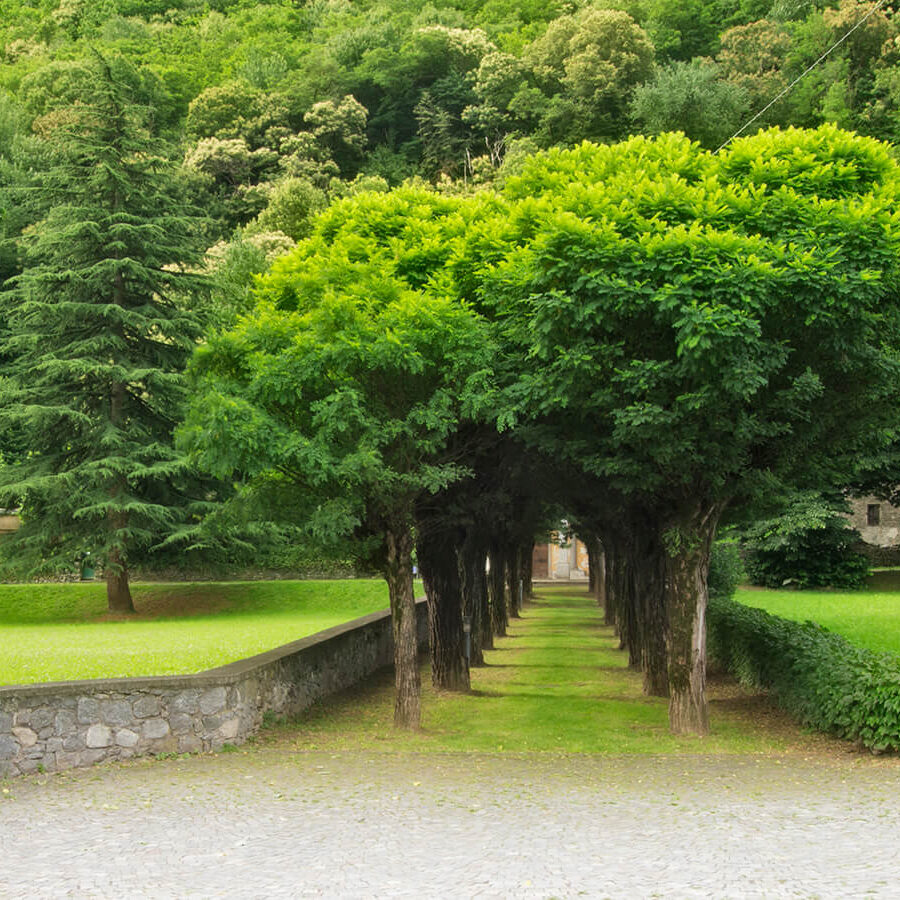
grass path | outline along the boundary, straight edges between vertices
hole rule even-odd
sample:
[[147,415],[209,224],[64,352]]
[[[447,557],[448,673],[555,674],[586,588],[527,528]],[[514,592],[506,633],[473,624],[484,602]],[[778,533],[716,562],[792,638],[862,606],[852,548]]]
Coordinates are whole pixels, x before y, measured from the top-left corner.
[[508,637],[497,640],[497,649],[486,654],[488,666],[472,670],[472,693],[465,695],[434,692],[427,667],[423,667],[423,730],[418,734],[396,733],[392,726],[393,685],[390,674],[266,733],[261,740],[285,742],[285,750],[381,749],[395,751],[556,752],[610,754],[776,753],[792,749],[807,753],[817,753],[826,739],[804,735],[759,697],[748,696],[728,682],[710,685],[712,734],[706,739],[673,737],[667,729],[667,700],[643,696],[640,674],[627,669],[627,660],[610,628],[603,627],[601,613],[582,588],[553,588],[540,589],[536,602],[527,605],[522,619],[512,621]]

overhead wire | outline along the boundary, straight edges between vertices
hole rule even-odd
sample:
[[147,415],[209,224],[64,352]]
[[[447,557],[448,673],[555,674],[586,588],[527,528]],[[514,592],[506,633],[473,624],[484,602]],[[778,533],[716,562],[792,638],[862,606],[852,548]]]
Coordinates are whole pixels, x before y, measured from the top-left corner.
[[843,43],[871,17],[876,12],[887,3],[887,0],[880,0],[877,4],[814,62],[777,95],[762,109],[758,112],[731,136],[716,149],[715,153],[720,152],[762,116],[776,103],[792,90],[796,85]]

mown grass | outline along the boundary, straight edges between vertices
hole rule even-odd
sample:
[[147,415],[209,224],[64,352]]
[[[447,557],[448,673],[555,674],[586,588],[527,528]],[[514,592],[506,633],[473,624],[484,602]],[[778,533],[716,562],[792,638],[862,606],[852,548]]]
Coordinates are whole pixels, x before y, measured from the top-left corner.
[[900,654],[900,591],[896,572],[876,572],[871,577],[867,587],[858,591],[831,591],[738,589],[735,600],[749,606],[761,608],[774,615],[797,621],[813,621],[844,637],[856,645],[873,650]]
[[428,667],[423,667],[423,729],[418,733],[396,732],[392,725],[393,687],[390,675],[273,729],[267,739],[285,743],[285,750],[335,750],[358,749],[426,752],[447,751],[623,754],[748,753],[781,752],[801,734],[780,721],[777,727],[760,730],[751,699],[731,687],[712,693],[712,734],[706,739],[675,737],[668,731],[667,700],[643,696],[641,674],[627,669],[627,658],[590,597],[577,588],[540,590],[537,602],[527,606],[523,618],[512,622],[509,637],[497,639],[497,649],[486,654],[487,667],[472,669],[472,694],[440,693],[430,688]]
[[107,616],[104,584],[0,585],[0,684],[20,684],[78,679],[194,673],[261,652],[388,606],[387,586],[380,580],[357,579],[332,581],[285,581],[179,584],[134,584],[133,594],[138,616],[129,618]]

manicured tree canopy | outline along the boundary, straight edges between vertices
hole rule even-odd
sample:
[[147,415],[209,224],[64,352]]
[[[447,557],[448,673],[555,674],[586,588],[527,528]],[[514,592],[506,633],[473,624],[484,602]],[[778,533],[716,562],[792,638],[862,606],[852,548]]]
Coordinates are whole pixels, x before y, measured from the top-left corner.
[[151,111],[134,103],[129,85],[137,77],[125,64],[95,61],[93,82],[80,84],[78,94],[37,120],[36,165],[28,189],[14,194],[20,203],[42,215],[23,238],[24,270],[0,297],[5,324],[0,354],[7,362],[0,388],[0,433],[13,434],[25,451],[0,470],[0,504],[23,506],[24,525],[14,540],[40,566],[53,570],[72,563],[78,552],[90,551],[106,571],[110,609],[132,612],[127,566],[143,551],[169,534],[185,513],[184,465],[172,446],[172,430],[179,419],[184,396],[183,371],[201,327],[181,302],[187,292],[202,290],[202,279],[184,272],[181,264],[200,260],[200,220],[185,204],[177,173],[147,129]]
[[880,444],[897,423],[898,341],[897,266],[900,225],[897,214],[898,170],[886,146],[827,126],[815,131],[768,131],[738,142],[716,157],[677,135],[547,153],[534,159],[505,188],[512,212],[470,240],[470,257],[459,271],[481,266],[480,278],[462,283],[507,319],[507,337],[526,359],[511,396],[520,419],[544,425],[549,446],[606,480],[611,488],[656,510],[668,556],[670,717],[674,730],[704,732],[708,726],[704,693],[706,573],[709,547],[718,517],[730,498],[757,478],[790,477],[799,467],[825,483],[836,484],[854,456]]
[[194,366],[198,392],[184,434],[200,465],[221,476],[242,473],[271,490],[273,482],[295,493],[297,517],[321,538],[353,542],[379,566],[389,584],[395,631],[395,656],[398,692],[395,719],[401,726],[418,727],[419,713],[411,558],[416,499],[441,489],[466,473],[462,462],[439,454],[480,389],[490,362],[490,342],[482,319],[444,293],[430,277],[452,250],[452,234],[463,231],[463,220],[454,226],[458,203],[426,191],[409,189],[388,194],[365,194],[333,206],[318,222],[314,235],[276,265],[261,287],[257,310],[230,333],[215,337],[198,352]]

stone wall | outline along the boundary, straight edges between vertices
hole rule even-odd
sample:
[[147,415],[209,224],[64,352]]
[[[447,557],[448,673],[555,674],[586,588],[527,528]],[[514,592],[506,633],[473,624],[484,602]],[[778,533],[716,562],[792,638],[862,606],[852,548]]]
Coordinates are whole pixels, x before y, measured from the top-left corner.
[[[378,612],[248,659],[193,675],[112,679],[0,687],[0,778],[42,771],[50,772],[112,760],[168,752],[191,752],[220,749],[225,743],[239,744],[259,728],[266,713],[294,716],[317,701],[357,683],[379,669],[392,664],[393,645],[389,612]],[[428,645],[427,611],[423,600],[417,603],[420,648]]]

